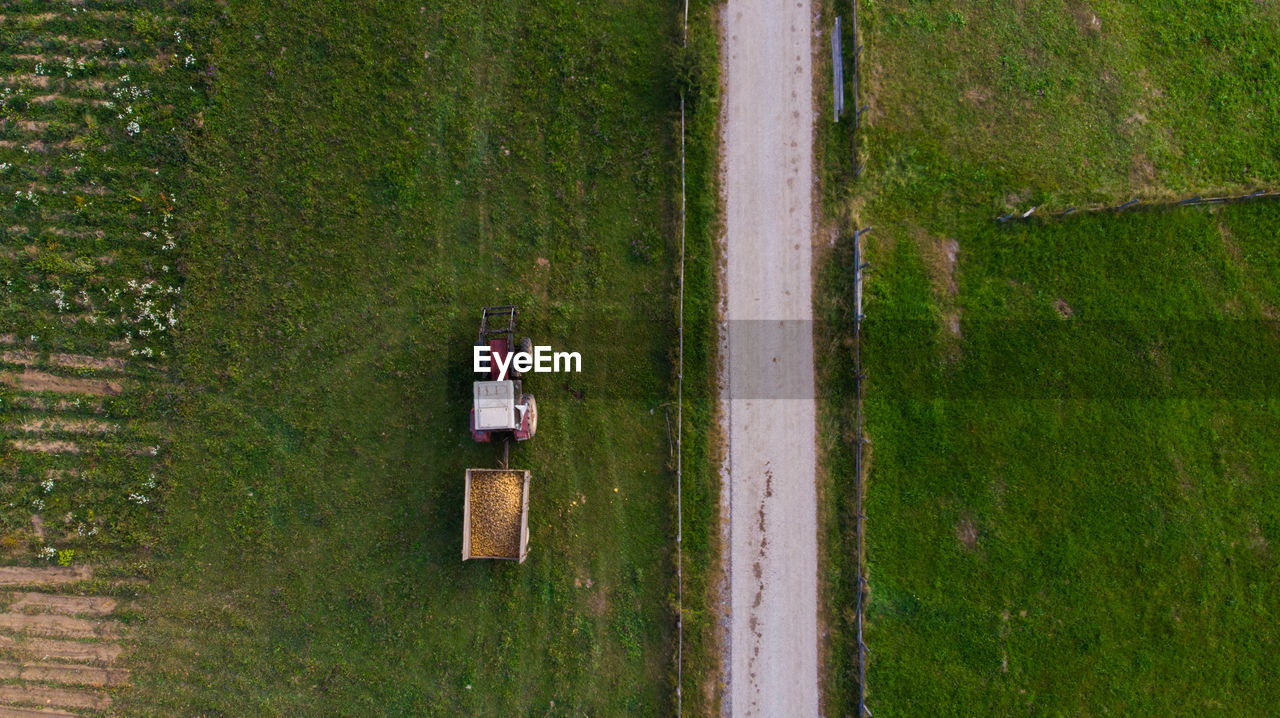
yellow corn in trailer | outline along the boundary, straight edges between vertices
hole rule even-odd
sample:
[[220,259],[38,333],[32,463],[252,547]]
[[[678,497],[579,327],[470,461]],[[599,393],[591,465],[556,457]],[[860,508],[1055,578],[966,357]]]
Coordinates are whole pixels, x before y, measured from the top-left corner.
[[526,470],[492,469],[466,469],[462,559],[483,558],[513,560],[523,563],[527,554],[528,540],[528,511],[530,472]]

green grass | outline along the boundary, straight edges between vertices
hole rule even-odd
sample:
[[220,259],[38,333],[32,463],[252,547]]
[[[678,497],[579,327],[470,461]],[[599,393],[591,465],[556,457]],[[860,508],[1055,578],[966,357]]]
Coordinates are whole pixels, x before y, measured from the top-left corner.
[[[273,3],[248,3],[210,18],[207,34],[215,89],[194,154],[183,222],[192,238],[186,250],[180,397],[159,574],[153,583],[126,711],[139,713],[255,715],[664,715],[674,702],[674,496],[666,413],[673,408],[678,122],[674,56],[679,27],[675,7],[631,2],[598,7],[560,4],[311,4],[284,9]],[[538,436],[512,450],[512,466],[533,471],[527,563],[460,562],[463,469],[496,465],[494,448],[474,445],[467,434],[470,350],[482,305],[520,304],[520,333],[584,356],[583,375],[535,375],[525,383],[541,409]],[[692,122],[690,246],[686,394],[686,599],[692,605],[686,656],[686,707],[697,701],[709,662],[709,620],[703,609],[714,499],[707,445],[712,200],[715,98],[705,93]],[[714,42],[684,66],[714,67]]]
[[716,580],[718,575],[719,477],[715,422],[717,345],[714,333],[716,285],[716,246],[719,235],[719,204],[718,169],[720,100],[718,6],[694,3],[690,11],[687,46],[677,55],[676,79],[686,98],[686,182],[687,206],[684,326],[684,395],[683,476],[684,632],[683,707],[691,715],[714,714],[718,709],[720,671],[716,638],[721,614]]
[[[996,713],[1165,715],[1178,714],[1264,715],[1276,701],[1277,669],[1265,658],[1276,640],[1270,619],[1280,602],[1269,568],[1272,545],[1280,536],[1280,494],[1268,479],[1280,466],[1272,437],[1280,427],[1273,357],[1280,343],[1274,323],[1280,255],[1272,245],[1280,207],[1268,205],[1088,218],[1042,226],[978,230],[962,239],[958,272],[962,338],[943,328],[935,297],[939,283],[907,238],[883,233],[875,243],[879,263],[867,320],[868,406],[874,461],[867,506],[872,600],[868,615],[870,704],[877,715]],[[1070,305],[1071,318],[1060,317],[1058,299]]]
[[[870,104],[864,148],[868,188],[896,215],[944,221],[963,204],[993,215],[1037,205],[1066,206],[1277,186],[1280,174],[1280,8],[1247,0],[1201,3],[1160,0],[1139,3],[1058,1],[1020,4],[967,1],[931,3],[871,1],[861,3],[860,24],[864,44],[861,101]],[[849,196],[847,137],[824,160],[828,197],[840,203]]]
[[[820,342],[832,355],[819,369],[824,392],[820,426],[831,511],[825,518],[828,713],[855,713],[853,618],[851,400],[851,227],[870,225],[864,354],[870,458],[867,504],[869,705],[876,715],[1267,715],[1276,702],[1273,617],[1280,600],[1266,573],[1280,525],[1276,492],[1266,484],[1280,460],[1271,440],[1280,418],[1274,362],[1280,282],[1276,205],[1080,216],[1057,222],[1002,227],[991,220],[1007,210],[1170,198],[1278,185],[1275,8],[1242,1],[1213,3],[976,3],[862,2],[863,96],[872,108],[856,144],[867,171],[852,180],[848,124],[818,128],[825,209],[848,225],[819,275]],[[848,16],[847,4],[823,9]]]

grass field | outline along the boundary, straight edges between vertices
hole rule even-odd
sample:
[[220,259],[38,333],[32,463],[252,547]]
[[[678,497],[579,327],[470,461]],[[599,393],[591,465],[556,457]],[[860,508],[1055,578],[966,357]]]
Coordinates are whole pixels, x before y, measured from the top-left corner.
[[1271,545],[1280,535],[1280,494],[1268,479],[1280,469],[1273,437],[1280,428],[1279,377],[1273,359],[1280,342],[1275,326],[1280,258],[1273,241],[1280,208],[1258,205],[1222,210],[1089,218],[1042,227],[978,231],[964,238],[955,274],[959,337],[939,313],[937,295],[947,284],[946,274],[920,259],[909,239],[882,234],[876,242],[880,263],[866,331],[868,361],[873,367],[868,407],[874,459],[867,506],[872,597],[869,618],[871,704],[877,715],[967,715],[977,708],[995,713],[1164,715],[1181,713],[1264,716],[1276,702],[1276,667],[1266,658],[1276,640],[1271,621],[1280,599],[1270,575]]
[[[859,4],[863,43],[862,101],[869,105],[864,150],[868,171],[858,196],[880,198],[881,212],[892,212],[895,218],[944,222],[956,211],[971,208],[993,215],[1037,205],[1066,206],[1276,186],[1280,174],[1280,7],[1244,0],[1210,3],[1061,0],[1026,4],[975,2],[922,3],[878,0]],[[853,193],[846,151],[826,152],[827,195],[842,204]],[[848,139],[831,131],[826,144],[844,147]]]
[[[666,416],[672,401],[678,184],[675,58],[679,26],[675,7],[631,2],[591,7],[558,3],[306,4],[245,3],[209,19],[207,64],[215,87],[195,157],[183,224],[192,238],[182,254],[184,331],[177,350],[182,382],[161,553],[124,709],[141,714],[312,715],[669,715],[674,699],[674,494]],[[525,564],[460,562],[463,469],[496,466],[494,448],[474,445],[467,434],[471,346],[482,305],[520,304],[520,333],[583,356],[583,375],[535,375],[525,382],[541,409],[538,436],[513,450],[511,467],[532,470],[529,558]],[[711,310],[709,211],[715,93],[705,93],[692,127],[703,143],[691,152],[690,307],[695,322]],[[706,468],[707,385],[687,391],[686,557],[691,566],[707,566],[713,496]],[[686,707],[701,696],[708,658],[697,598],[706,580],[694,570],[690,642],[686,644]],[[710,345],[702,328],[685,338],[695,375],[706,376]],[[696,84],[705,81],[715,44],[680,65]]]
[[[1068,221],[1003,227],[991,220],[1009,209],[1202,194],[1277,185],[1275,7],[1250,2],[1001,4],[862,2],[867,127],[860,141],[867,171],[856,183],[850,177],[847,126],[820,129],[827,211],[858,226],[873,225],[864,328],[871,466],[867,502],[869,705],[876,715],[1267,715],[1276,701],[1272,619],[1280,603],[1266,572],[1280,523],[1276,492],[1265,480],[1277,470],[1276,321],[1280,287],[1276,205],[1076,217]],[[854,714],[852,604],[850,373],[837,359],[821,369],[827,397],[822,427],[833,505],[827,531],[829,605],[828,710]],[[823,341],[836,350],[847,347],[851,302],[848,237],[835,246],[820,280]]]

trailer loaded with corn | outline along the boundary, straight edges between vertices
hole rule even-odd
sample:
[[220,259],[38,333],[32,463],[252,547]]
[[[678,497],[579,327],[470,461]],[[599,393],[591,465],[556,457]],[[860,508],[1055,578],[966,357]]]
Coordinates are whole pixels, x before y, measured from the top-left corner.
[[535,434],[537,426],[537,410],[533,395],[523,394],[522,377],[517,371],[510,380],[498,373],[497,364],[519,348],[527,352],[531,342],[526,338],[516,347],[514,326],[517,309],[513,305],[483,308],[477,346],[487,346],[495,368],[485,380],[473,382],[473,404],[470,414],[470,430],[475,441],[484,443],[497,442],[501,443],[499,469],[470,468],[466,470],[465,481],[462,551],[462,560],[483,558],[513,560],[523,563],[528,548],[528,511],[530,471],[508,469],[510,440],[525,441]]

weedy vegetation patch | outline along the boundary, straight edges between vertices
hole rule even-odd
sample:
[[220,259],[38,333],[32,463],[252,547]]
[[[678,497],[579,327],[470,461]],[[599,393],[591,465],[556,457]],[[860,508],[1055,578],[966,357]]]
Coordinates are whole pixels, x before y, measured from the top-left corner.
[[124,599],[135,597],[154,573],[154,549],[160,538],[175,401],[173,360],[181,291],[179,248],[184,241],[174,218],[187,201],[184,161],[202,104],[204,78],[184,7],[160,2],[3,3],[0,13],[0,189],[0,407],[0,558],[1,652],[6,663],[0,703],[15,710],[34,707],[107,711],[113,704],[109,690],[129,683],[120,655],[138,615]]

